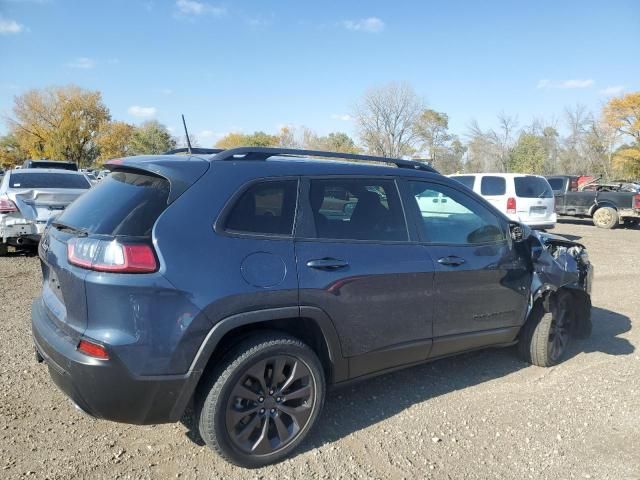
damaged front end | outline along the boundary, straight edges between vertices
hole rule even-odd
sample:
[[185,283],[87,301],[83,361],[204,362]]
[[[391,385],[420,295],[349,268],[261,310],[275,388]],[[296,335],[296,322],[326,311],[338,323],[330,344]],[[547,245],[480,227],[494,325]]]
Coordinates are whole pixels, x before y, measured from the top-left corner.
[[529,312],[533,309],[537,302],[541,302],[546,312],[551,311],[559,291],[570,293],[572,301],[568,303],[572,319],[571,331],[574,337],[585,338],[591,334],[591,292],[594,268],[589,259],[585,246],[564,237],[543,232],[530,231],[526,238],[532,264],[532,282],[530,291]]

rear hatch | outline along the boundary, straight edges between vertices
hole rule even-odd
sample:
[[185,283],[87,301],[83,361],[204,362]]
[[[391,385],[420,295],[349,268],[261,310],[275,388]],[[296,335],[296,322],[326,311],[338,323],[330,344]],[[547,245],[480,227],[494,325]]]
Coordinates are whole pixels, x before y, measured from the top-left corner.
[[[48,226],[41,240],[39,250],[43,276],[43,302],[51,321],[75,341],[88,327],[88,310],[85,279],[92,271],[91,267],[84,267],[69,257],[73,249],[69,247],[80,241],[99,241],[107,244],[114,243],[146,245],[152,249],[152,231],[156,221],[161,214],[177,197],[206,172],[210,164],[200,159],[176,160],[171,157],[141,157],[138,162],[135,157],[111,165],[113,172],[100,183],[75,202]],[[110,276],[121,273],[101,273],[104,282],[108,285]]]
[[514,183],[517,206],[517,213],[521,222],[535,224],[549,222],[553,221],[553,216],[555,209],[555,202],[553,192],[547,180],[542,177],[536,176],[528,175],[514,177]]

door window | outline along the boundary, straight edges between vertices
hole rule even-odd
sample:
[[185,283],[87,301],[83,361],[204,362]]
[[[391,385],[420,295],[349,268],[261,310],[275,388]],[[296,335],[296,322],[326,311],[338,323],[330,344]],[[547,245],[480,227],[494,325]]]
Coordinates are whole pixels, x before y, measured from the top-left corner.
[[310,181],[310,202],[316,233],[316,238],[391,241],[405,241],[408,237],[405,221],[396,186],[392,180],[343,179],[319,179]]
[[473,188],[475,180],[475,176],[471,175],[467,175],[465,176],[456,176],[450,177],[453,179],[461,183],[471,190],[473,190]]
[[494,196],[504,195],[506,192],[506,182],[504,177],[494,176],[483,176],[481,182],[481,195]]
[[265,181],[252,186],[242,194],[233,207],[227,219],[225,228],[229,231],[245,233],[265,234],[292,235],[295,212],[297,193],[297,180],[285,180],[283,181]]
[[410,181],[408,183],[421,215],[420,221],[424,240],[429,243],[465,245],[472,244],[498,242],[506,239],[506,235],[499,219],[488,209],[468,196],[454,189],[442,185],[423,182]]

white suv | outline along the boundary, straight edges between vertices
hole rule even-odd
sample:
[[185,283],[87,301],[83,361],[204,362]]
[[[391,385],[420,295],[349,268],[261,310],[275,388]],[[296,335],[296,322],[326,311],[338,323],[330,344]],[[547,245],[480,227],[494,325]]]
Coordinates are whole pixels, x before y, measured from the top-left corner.
[[492,173],[470,174],[449,175],[456,180],[482,196],[504,213],[512,220],[520,222],[537,229],[549,229],[554,228],[557,218],[555,211],[555,202],[553,192],[547,180],[541,176],[521,174]]

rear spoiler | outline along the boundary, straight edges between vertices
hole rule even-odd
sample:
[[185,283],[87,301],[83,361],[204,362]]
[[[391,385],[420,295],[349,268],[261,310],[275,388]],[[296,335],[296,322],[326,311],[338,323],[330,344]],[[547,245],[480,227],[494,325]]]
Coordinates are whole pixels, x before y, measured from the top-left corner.
[[114,159],[109,161],[104,164],[105,168],[111,171],[137,171],[161,177],[167,180],[170,185],[170,191],[168,203],[172,203],[176,199],[201,177],[203,176],[210,167],[210,162],[204,159],[197,157],[186,157],[184,159],[177,159],[171,156],[150,155],[148,156],[139,156]]

